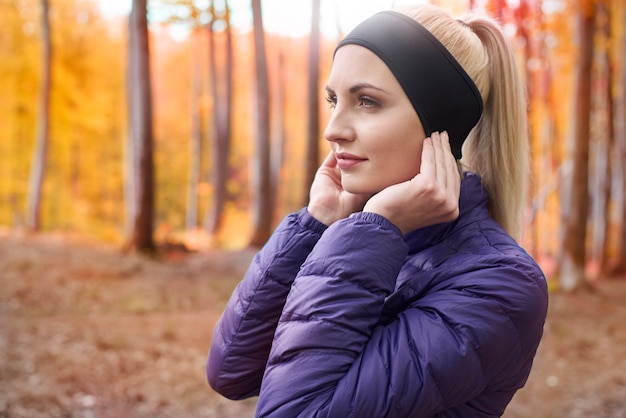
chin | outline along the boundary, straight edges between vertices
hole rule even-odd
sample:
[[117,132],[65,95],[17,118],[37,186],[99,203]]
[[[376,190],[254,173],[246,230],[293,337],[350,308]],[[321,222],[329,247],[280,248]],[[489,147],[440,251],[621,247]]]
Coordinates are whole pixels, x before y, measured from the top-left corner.
[[364,184],[360,182],[359,183],[353,182],[342,182],[343,189],[349,193],[357,195],[368,195],[370,196],[375,194],[385,188],[383,187],[379,188],[371,184]]
[[342,186],[344,190],[352,194],[361,195],[367,195],[372,196],[378,193],[388,187],[412,179],[417,173],[415,174],[398,178],[392,177],[382,179],[380,175],[373,179],[372,177],[366,178],[358,178],[355,176],[347,176],[342,179]]

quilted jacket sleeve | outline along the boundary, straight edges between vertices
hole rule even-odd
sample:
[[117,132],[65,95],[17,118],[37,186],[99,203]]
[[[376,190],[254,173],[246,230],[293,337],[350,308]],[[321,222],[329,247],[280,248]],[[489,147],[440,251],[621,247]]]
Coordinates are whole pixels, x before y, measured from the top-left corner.
[[[276,331],[258,401],[257,417],[385,417],[430,416],[476,399],[501,372],[524,353],[519,353],[520,333],[496,299],[464,290],[443,288],[434,293],[436,300],[422,299],[421,304],[405,311],[389,324],[379,325],[381,311],[386,297],[392,292],[408,251],[399,231],[385,219],[374,214],[360,213],[332,225],[324,234],[307,259],[292,286]],[[482,271],[468,272],[467,283],[474,286],[482,280]],[[500,416],[477,410],[449,416]],[[533,306],[519,306],[511,308],[533,310]],[[537,316],[539,322],[542,314],[540,301]],[[506,274],[513,274],[518,269],[512,268]],[[504,405],[511,399],[505,394]],[[472,407],[481,408],[479,400]],[[527,365],[531,357],[520,362]]]
[[[358,379],[358,375],[345,376],[366,346],[379,319],[386,296],[392,292],[398,274],[409,251],[398,229],[382,217],[369,213],[361,213],[333,224],[322,237],[302,268],[291,290],[278,327],[260,395],[257,412],[258,416],[290,417],[305,416],[326,416],[348,417],[350,411],[344,409],[330,415],[329,411],[335,408],[332,398],[348,397],[340,402],[346,405],[351,404],[356,386],[341,394],[337,392],[339,383],[348,379]],[[366,416],[382,416],[368,409]]]
[[326,226],[316,220],[307,213],[306,209],[302,209],[299,213],[288,215],[278,227],[266,245],[255,257],[244,277],[233,293],[215,329],[206,367],[209,384],[220,394],[231,399],[241,399],[258,394],[276,326],[292,283],[301,265],[319,239]]

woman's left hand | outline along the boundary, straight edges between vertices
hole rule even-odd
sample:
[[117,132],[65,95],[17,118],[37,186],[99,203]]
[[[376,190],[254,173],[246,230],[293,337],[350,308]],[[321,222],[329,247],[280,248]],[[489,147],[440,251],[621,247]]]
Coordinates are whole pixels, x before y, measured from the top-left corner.
[[459,215],[460,176],[456,160],[451,152],[448,135],[444,132],[440,134],[436,132],[424,140],[421,160],[420,173],[408,181],[390,186],[373,196],[366,204],[363,211],[376,213],[386,218],[396,225],[404,234],[416,229],[436,224],[455,220]]

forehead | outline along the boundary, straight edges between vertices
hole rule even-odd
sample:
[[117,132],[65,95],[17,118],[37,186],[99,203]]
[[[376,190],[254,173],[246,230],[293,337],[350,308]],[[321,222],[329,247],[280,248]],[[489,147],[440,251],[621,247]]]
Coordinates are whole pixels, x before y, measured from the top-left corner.
[[391,71],[381,59],[373,52],[361,46],[350,44],[341,47],[336,51],[330,73],[328,84],[331,89],[336,85],[362,83],[369,83],[379,87],[388,89],[401,88],[395,77]]

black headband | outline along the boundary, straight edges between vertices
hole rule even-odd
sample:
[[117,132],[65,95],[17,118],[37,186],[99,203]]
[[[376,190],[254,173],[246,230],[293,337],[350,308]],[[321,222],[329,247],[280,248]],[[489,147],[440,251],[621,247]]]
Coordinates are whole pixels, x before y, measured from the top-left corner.
[[361,23],[338,44],[337,49],[348,44],[354,44],[365,47],[375,53],[387,66],[395,76],[410,100],[420,119],[427,136],[435,132],[448,131],[453,154],[457,159],[461,159],[461,148],[464,141],[481,116],[483,107],[482,98],[474,82],[450,53],[433,34],[413,19],[401,13],[389,11],[378,13]]

